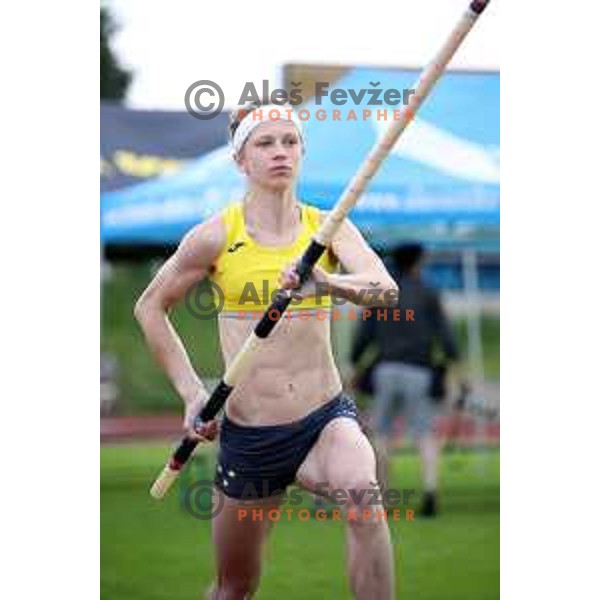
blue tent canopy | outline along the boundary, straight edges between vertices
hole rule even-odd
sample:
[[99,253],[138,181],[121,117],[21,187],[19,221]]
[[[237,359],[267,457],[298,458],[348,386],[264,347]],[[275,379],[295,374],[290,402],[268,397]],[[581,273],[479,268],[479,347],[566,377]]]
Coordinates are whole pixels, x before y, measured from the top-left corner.
[[[380,243],[391,243],[406,236],[456,241],[475,235],[481,241],[497,245],[499,221],[499,74],[451,72],[444,75],[385,162],[352,212],[351,218],[369,238]],[[228,147],[221,147],[194,161],[178,173],[101,196],[102,239],[106,242],[177,242],[188,229],[243,195],[244,183],[231,160]],[[358,106],[349,103],[344,106],[333,105],[329,94],[318,106],[314,100],[302,107],[310,117],[304,122],[308,149],[302,169],[298,190],[301,199],[325,209],[330,208],[340,196],[372,146],[383,133],[399,106],[389,106],[387,121],[383,120],[383,106],[366,106],[366,99]],[[409,70],[353,69],[329,88],[358,89],[379,89],[402,89],[413,87],[418,72]],[[319,108],[326,112],[324,120],[317,120]],[[333,109],[340,111],[340,121],[333,120]],[[364,117],[363,110],[371,110],[372,115]],[[357,117],[352,120],[351,109]]]

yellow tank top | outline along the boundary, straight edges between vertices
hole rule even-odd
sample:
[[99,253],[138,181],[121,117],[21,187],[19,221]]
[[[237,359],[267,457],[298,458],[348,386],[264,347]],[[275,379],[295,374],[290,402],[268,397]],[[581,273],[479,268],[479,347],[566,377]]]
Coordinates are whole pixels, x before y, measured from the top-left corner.
[[[287,246],[269,247],[258,244],[246,231],[242,201],[229,205],[221,214],[226,230],[226,244],[217,259],[210,277],[222,294],[222,313],[233,313],[263,311],[267,309],[271,303],[274,295],[279,288],[279,277],[283,269],[301,256],[308,246],[314,234],[320,226],[320,214],[317,208],[299,202],[301,213],[301,230],[295,242]],[[292,300],[288,308],[289,311],[317,309],[327,309],[331,307],[331,300],[328,295],[306,297],[301,300]],[[333,272],[337,270],[338,263],[334,255],[328,250],[323,255],[317,264],[327,272]]]

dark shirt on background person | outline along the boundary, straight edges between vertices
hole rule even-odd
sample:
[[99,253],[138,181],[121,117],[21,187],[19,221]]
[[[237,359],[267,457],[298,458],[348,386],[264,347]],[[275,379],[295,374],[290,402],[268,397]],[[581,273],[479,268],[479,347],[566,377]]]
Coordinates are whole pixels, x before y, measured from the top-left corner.
[[[371,315],[359,324],[351,350],[351,361],[355,365],[365,349],[371,344],[376,343],[378,350],[377,362],[394,361],[428,367],[432,367],[433,347],[435,342],[439,341],[447,359],[451,361],[458,361],[459,353],[452,329],[444,312],[438,291],[424,284],[419,277],[408,276],[395,278],[402,288],[397,307],[371,308]],[[407,310],[413,311],[412,320],[407,320]],[[394,311],[400,308],[400,313],[395,314],[400,318],[394,319]]]

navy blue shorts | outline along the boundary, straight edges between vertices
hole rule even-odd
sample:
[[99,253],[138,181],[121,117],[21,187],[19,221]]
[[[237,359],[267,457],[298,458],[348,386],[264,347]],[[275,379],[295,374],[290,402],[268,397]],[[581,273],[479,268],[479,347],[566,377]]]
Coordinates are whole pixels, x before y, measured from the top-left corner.
[[353,400],[342,393],[330,401],[299,420],[288,424],[261,426],[243,426],[234,423],[225,416],[220,429],[220,446],[215,478],[215,484],[229,497],[240,499],[262,498],[283,494],[286,488],[294,482],[298,470],[326,425],[335,418],[342,417],[358,420],[356,406]]

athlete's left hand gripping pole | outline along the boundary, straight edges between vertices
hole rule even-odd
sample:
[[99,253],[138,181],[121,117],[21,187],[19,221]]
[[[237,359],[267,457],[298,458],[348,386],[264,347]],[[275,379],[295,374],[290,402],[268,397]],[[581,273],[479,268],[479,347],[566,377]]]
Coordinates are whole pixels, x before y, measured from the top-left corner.
[[[313,267],[330,244],[343,221],[356,203],[369,182],[391,150],[446,67],[448,63],[487,5],[489,0],[473,0],[435,57],[425,68],[414,86],[415,93],[411,95],[408,106],[402,111],[399,119],[392,122],[381,139],[376,143],[337,203],[315,235],[296,268],[302,285],[308,279]],[[280,294],[265,313],[227,369],[222,381],[217,386],[196,420],[198,425],[214,419],[224,404],[236,384],[240,382],[249,369],[254,354],[263,339],[269,335],[287,308],[292,298],[289,292]],[[156,499],[162,498],[175,480],[198,443],[195,439],[184,438],[152,486],[150,493]]]

